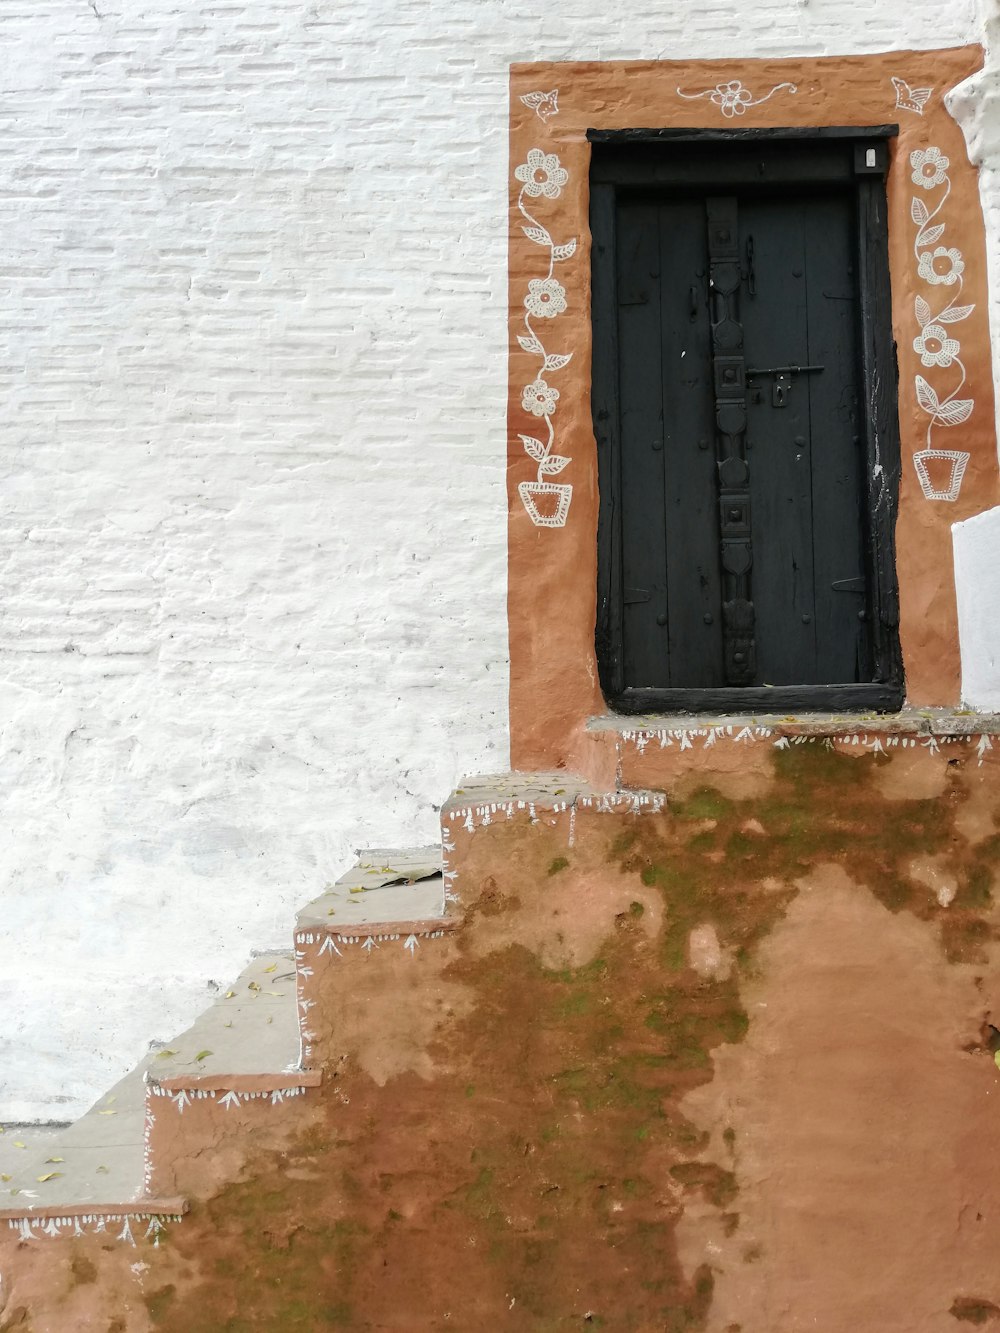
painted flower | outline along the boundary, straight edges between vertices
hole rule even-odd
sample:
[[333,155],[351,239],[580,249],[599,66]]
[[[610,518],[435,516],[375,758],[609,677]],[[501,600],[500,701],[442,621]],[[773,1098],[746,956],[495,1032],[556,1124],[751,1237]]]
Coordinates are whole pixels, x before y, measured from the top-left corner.
[[942,184],[947,178],[946,174],[951,160],[935,147],[930,147],[925,150],[913,150],[910,155],[910,164],[913,169],[912,174],[913,183],[925,189],[931,189]]
[[525,387],[522,394],[522,408],[536,417],[550,416],[555,410],[557,401],[560,395],[557,390],[549,386],[540,377]]
[[743,86],[740,81],[732,81],[727,83],[719,83],[711,94],[711,101],[720,107],[723,115],[730,117],[745,114],[746,108],[753,100],[751,92]]
[[536,91],[521,95],[520,99],[522,103],[535,111],[539,118],[545,121],[558,113],[558,89],[554,89],[547,93]]
[[930,284],[954,285],[964,271],[965,266],[958,249],[939,246],[933,252],[925,251],[919,255],[918,272],[920,277]]
[[527,153],[527,161],[514,170],[516,179],[522,182],[526,193],[531,197],[543,195],[548,198],[557,198],[568,179],[568,172],[560,166],[558,157],[553,154],[545,154],[541,149],[533,148]]
[[949,337],[945,329],[939,324],[928,324],[913,342],[914,350],[921,355],[922,364],[927,367],[935,365],[942,367],[949,366],[959,351],[960,345],[958,340]]
[[533,279],[529,281],[527,294],[524,299],[524,304],[529,314],[536,317],[551,318],[566,310],[567,302],[564,287],[552,277],[543,279]]

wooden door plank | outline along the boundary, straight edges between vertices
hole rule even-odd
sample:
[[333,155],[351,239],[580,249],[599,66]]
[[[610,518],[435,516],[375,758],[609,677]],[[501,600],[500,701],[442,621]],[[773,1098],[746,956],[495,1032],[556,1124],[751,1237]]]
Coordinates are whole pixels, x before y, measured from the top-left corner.
[[812,362],[826,365],[824,373],[809,376],[804,386],[809,401],[814,523],[813,536],[813,569],[815,585],[816,672],[813,678],[817,683],[838,683],[871,679],[868,627],[868,603],[863,532],[865,524],[860,427],[860,360],[858,340],[853,200],[843,192],[806,199],[803,204],[809,354]]
[[655,201],[627,201],[619,206],[617,260],[620,417],[622,460],[621,495],[622,499],[623,663],[626,682],[643,687],[669,685],[666,555],[663,510],[664,465],[663,442],[663,402],[661,372],[660,265],[658,208]]
[[[751,492],[754,536],[753,597],[756,611],[758,659],[756,685],[798,685],[815,680],[816,654],[814,619],[812,538],[813,524],[808,390],[799,377],[789,377],[784,408],[773,404],[773,375],[751,377],[748,398]],[[810,364],[801,196],[745,199],[741,212],[741,246],[744,257],[752,241],[755,296],[744,287],[742,306],[747,364],[750,369]]]
[[661,370],[664,411],[664,513],[669,616],[670,686],[724,686],[718,510],[716,496],[707,249],[704,200],[696,197],[666,201],[659,207],[659,248],[661,280]]

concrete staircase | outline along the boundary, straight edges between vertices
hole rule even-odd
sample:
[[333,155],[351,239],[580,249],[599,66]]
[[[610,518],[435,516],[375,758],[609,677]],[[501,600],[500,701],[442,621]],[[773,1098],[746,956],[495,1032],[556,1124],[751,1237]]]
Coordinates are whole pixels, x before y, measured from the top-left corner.
[[11,1130],[0,1135],[0,1219],[20,1242],[99,1234],[133,1245],[144,1239],[156,1245],[166,1224],[181,1221],[188,1208],[186,1192],[197,1189],[205,1174],[198,1158],[210,1146],[217,1167],[229,1157],[235,1173],[240,1161],[240,1140],[275,1119],[322,1082],[319,1062],[332,1043],[330,1025],[318,1017],[329,962],[354,954],[368,960],[375,950],[408,957],[427,939],[453,929],[456,921],[446,918],[441,858],[437,847],[408,850],[368,850],[338,882],[298,914],[294,950],[260,953],[190,1028],[160,1049],[152,1051],[81,1118],[67,1127]]
[[413,966],[428,950],[445,945],[460,930],[462,867],[472,836],[496,825],[514,835],[541,823],[562,829],[559,835],[572,848],[577,821],[607,814],[659,810],[666,800],[661,793],[637,791],[600,792],[568,774],[506,774],[464,779],[441,808],[442,847],[366,850],[340,880],[297,913],[293,950],[260,953],[190,1028],[146,1058],[77,1122],[63,1128],[0,1134],[0,1219],[20,1242],[99,1234],[133,1244],[145,1239],[156,1245],[165,1226],[182,1221],[189,1199],[205,1186],[204,1153],[211,1151],[214,1181],[237,1175],[247,1139],[288,1123],[298,1102],[320,1086],[324,1067],[336,1066],[344,1040],[363,1038],[372,1072],[391,1062],[397,1013],[409,1014],[403,1029],[412,1035],[414,1022],[428,1032],[445,1002],[433,981],[441,969]]

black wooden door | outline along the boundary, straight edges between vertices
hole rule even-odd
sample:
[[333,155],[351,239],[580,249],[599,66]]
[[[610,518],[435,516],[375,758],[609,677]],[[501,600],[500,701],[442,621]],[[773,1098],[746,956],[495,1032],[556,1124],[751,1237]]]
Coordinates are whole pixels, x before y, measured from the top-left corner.
[[642,706],[738,707],[742,696],[757,710],[793,706],[898,706],[898,689],[836,695],[825,687],[881,686],[868,468],[870,430],[865,420],[865,354],[858,198],[853,180],[768,185],[737,179],[732,187],[618,189],[613,200],[613,281],[595,282],[595,302],[612,294],[617,387],[617,432],[615,540],[620,603],[616,695],[629,694]]

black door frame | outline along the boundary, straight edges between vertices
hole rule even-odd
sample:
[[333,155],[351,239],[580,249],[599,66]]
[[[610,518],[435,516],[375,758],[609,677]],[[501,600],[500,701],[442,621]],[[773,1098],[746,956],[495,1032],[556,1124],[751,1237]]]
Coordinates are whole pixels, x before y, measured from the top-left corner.
[[[900,471],[896,355],[892,337],[885,177],[889,159],[887,140],[899,133],[896,124],[863,127],[587,130],[592,147],[590,204],[593,334],[592,409],[597,444],[599,497],[596,649],[602,688],[609,708],[622,713],[669,712],[757,713],[813,711],[897,711],[904,700],[894,542]],[[857,199],[857,260],[863,400],[867,407],[862,423],[867,485],[865,526],[869,616],[871,620],[874,669],[872,682],[820,685],[686,689],[645,689],[625,686],[622,646],[624,602],[621,519],[621,439],[619,409],[615,222],[618,190],[693,184],[732,189],[762,179],[768,184],[852,183]],[[722,145],[757,143],[754,159],[724,151]],[[690,148],[682,153],[662,151],[684,144]]]

